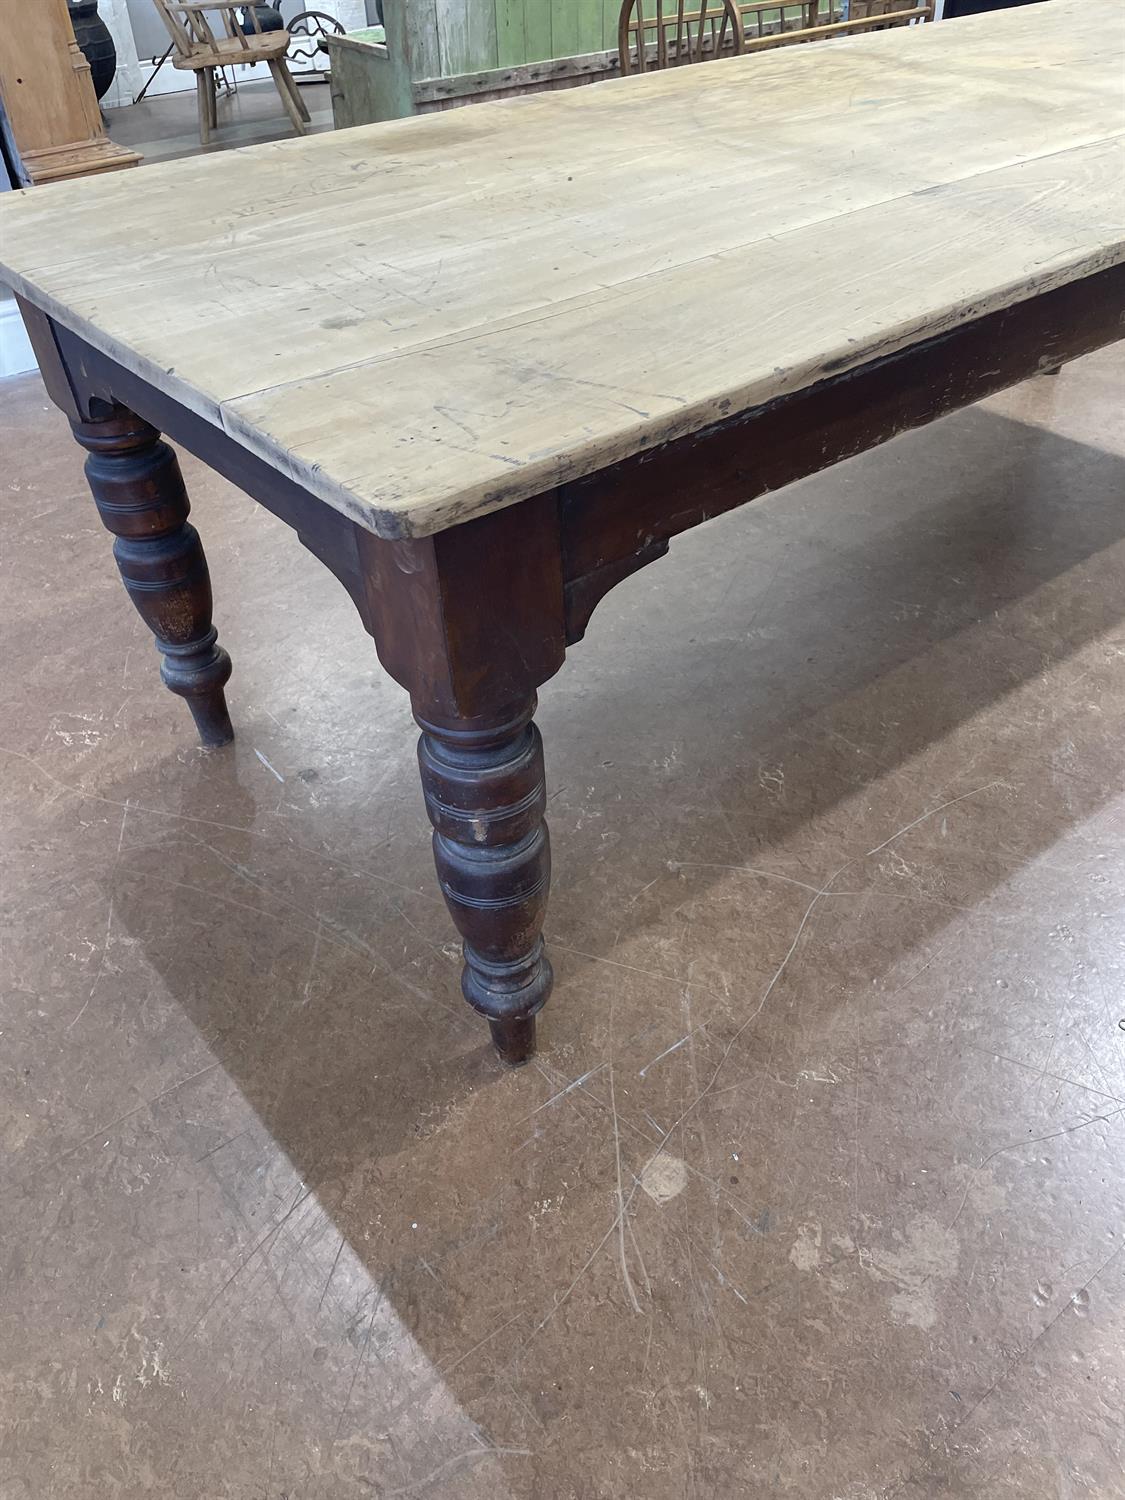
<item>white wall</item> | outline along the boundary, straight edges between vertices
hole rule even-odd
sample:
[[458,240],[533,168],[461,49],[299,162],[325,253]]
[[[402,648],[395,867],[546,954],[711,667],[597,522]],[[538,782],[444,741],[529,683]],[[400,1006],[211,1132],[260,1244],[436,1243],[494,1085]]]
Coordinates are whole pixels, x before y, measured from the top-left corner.
[[0,296],[0,379],[30,371],[37,366],[15,300],[5,293]]
[[[103,108],[128,103],[139,93],[148,71],[139,62],[126,0],[99,0],[99,13],[113,35],[117,53],[117,70],[113,84],[101,101]],[[153,18],[164,29],[150,0],[149,5]]]
[[[14,299],[6,287],[0,287],[0,379],[34,369],[35,361]],[[12,190],[4,163],[0,159],[0,192]]]

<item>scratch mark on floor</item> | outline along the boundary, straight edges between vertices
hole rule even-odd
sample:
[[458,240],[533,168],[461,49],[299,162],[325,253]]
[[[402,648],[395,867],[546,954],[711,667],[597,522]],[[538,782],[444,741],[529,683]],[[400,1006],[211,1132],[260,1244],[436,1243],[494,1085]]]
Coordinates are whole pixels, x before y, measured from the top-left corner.
[[553,1095],[524,1118],[529,1119],[556,1102],[584,1084],[592,1077],[606,1067],[606,1063],[603,1062],[585,1073],[573,1081]]
[[666,1057],[672,1054],[689,1041],[693,1033],[689,1032],[640,1069],[638,1076],[645,1077],[649,1070]]
[[467,1450],[448,1459],[420,1479],[404,1487],[383,1491],[384,1500],[405,1500],[418,1494],[457,1467],[467,1462],[487,1457],[513,1456],[518,1457],[533,1457],[532,1450],[485,1445],[481,1448]]
[[[948,1431],[942,1448],[950,1447],[955,1434],[975,1417],[977,1413],[995,1392],[1032,1353],[1062,1317],[1071,1310],[1073,1300],[1068,1298],[1028,1344],[1013,1356],[984,1393]],[[903,1476],[893,1490],[887,1493],[886,1500],[893,1500],[930,1469],[934,1460],[928,1458],[921,1466],[912,1470]],[[1096,1280],[1125,1249],[1125,1243],[1116,1247],[1078,1291],[1087,1291]]]
[[303,988],[303,998],[306,1004],[309,1000],[312,981],[314,976],[319,953],[322,928],[322,924],[318,918],[310,959],[309,966]]
[[539,1427],[541,1431],[546,1431],[545,1425],[517,1389],[515,1382],[505,1375],[501,1381],[509,1393],[515,1405],[525,1413],[535,1425]]
[[[361,1369],[366,1362],[375,1321],[383,1300],[383,1286],[381,1282],[375,1290],[375,1295],[363,1342],[354,1364],[350,1382],[329,1447],[329,1461],[340,1435]],[[320,1494],[320,1481],[319,1478],[314,1498]]]
[[[802,917],[788,949],[754,1009],[733,1034],[717,1063],[707,1084],[671,1127],[653,1155],[658,1155],[674,1132],[703,1101],[711,1091],[722,1069],[739,1039],[760,1014],[791,960],[812,914],[819,902],[833,893],[831,888],[844,873],[862,860],[879,852],[905,833],[949,807],[997,786],[1007,786],[1004,782],[993,781],[935,806],[893,833],[879,845],[845,862],[813,896]],[[703,1023],[696,1031],[705,1029],[708,1023]]]
[[640,889],[625,905],[624,910],[628,910],[654,885],[658,882],[661,877],[657,876]]
[[892,834],[880,844],[867,851],[864,857],[868,858],[880,852],[903,835],[932,817],[948,808],[991,789],[1000,788],[1010,789],[1009,784],[999,780],[995,780],[946,801],[924,813]]
[[181,1088],[221,1067],[221,1063],[216,1060],[183,1079],[173,1084],[85,1136],[56,1156],[50,1159],[43,1167],[34,1169],[39,1174],[48,1171],[92,1141],[103,1136],[133,1116],[154,1105]]
[[616,1223],[618,1234],[618,1252],[624,1286],[634,1311],[639,1314],[643,1312],[628,1268],[625,1246],[625,1203],[622,1185],[620,1137],[619,1120],[615,1098],[614,1068],[611,1063],[609,1070],[610,1104],[613,1128],[616,1170],[616,1193],[618,1208]]
[[197,1164],[201,1163],[209,1159],[224,1149],[235,1141],[248,1133],[249,1127],[245,1127],[244,1129],[227,1138],[195,1160]]
[[510,1326],[524,1317],[522,1310],[501,1323],[450,1363],[435,1370],[429,1379],[388,1414],[383,1430],[388,1432],[426,1396],[479,1350]]
[[949,1228],[953,1228],[962,1213],[974,1182],[981,1171],[1001,1154],[1059,1138],[1098,1123],[1104,1122],[1125,1114],[1125,1105],[1102,1115],[1088,1117],[1062,1129],[1039,1136],[1009,1143],[996,1149],[984,1157],[971,1174],[956,1212],[950,1222]]
[[261,751],[255,748],[254,753],[257,758],[266,769],[276,778],[278,782],[284,785],[285,779],[276,769]]
[[711,1267],[723,1288],[730,1291],[745,1305],[749,1305],[749,1300],[735,1284],[730,1280],[717,1263],[703,1252],[701,1252]]
[[[132,802],[123,802],[88,791],[64,781],[25,753],[0,745],[0,753],[28,764],[38,774],[61,791],[88,802],[150,816],[170,819],[176,822],[203,826],[262,840],[268,843],[276,843],[276,836],[249,825],[238,825]],[[338,869],[377,881],[416,898],[432,900],[436,906],[441,904],[441,897],[435,893],[432,897],[414,887],[405,885],[369,868],[356,869],[322,850],[287,841],[287,847],[308,854]]]
[[[526,1350],[543,1329],[566,1303],[597,1257],[617,1229],[617,1216],[612,1222],[566,1290],[555,1301],[549,1311],[534,1328],[526,1341],[518,1349],[512,1363]],[[632,1193],[626,1202],[631,1201]]]
[[573,948],[559,942],[553,938],[549,938],[549,945],[552,950],[564,952],[596,962],[651,978],[682,985],[682,978],[675,975],[644,969],[596,954]]
[[818,892],[818,887],[810,883],[775,872],[746,865],[734,865],[710,862],[694,861],[669,861],[670,870],[695,869],[712,869],[736,873],[753,875],[762,879],[775,881],[800,888],[813,893]]
[[327,1277],[319,1298],[314,1316],[318,1316],[326,1298],[346,1243],[344,1236],[341,1232],[340,1241]]
[[[1046,1076],[1057,1082],[1062,1083],[1080,1092],[1088,1092],[1097,1097],[1117,1103],[1125,1104],[1125,1100],[1118,1094],[1105,1092],[1087,1083],[1081,1083],[1067,1076],[1049,1072]],[[1038,1074],[1039,1069],[1026,1062],[967,1041],[962,1044],[968,1049],[975,1051],[1022,1070]]]
[[77,1013],[65,1028],[67,1032],[74,1027],[85,1013],[94,995],[105,968],[108,954],[111,943],[111,931],[113,916],[113,898],[111,897],[109,903],[106,928],[103,940],[101,956],[98,968],[85,1001]]
[[312,1196],[313,1190],[309,1187],[301,1194],[279,1220],[267,1230],[241,1260],[234,1270],[210,1299],[179,1340],[172,1351],[172,1356],[176,1355],[243,1271],[257,1256],[270,1239],[276,1236],[300,1206]]

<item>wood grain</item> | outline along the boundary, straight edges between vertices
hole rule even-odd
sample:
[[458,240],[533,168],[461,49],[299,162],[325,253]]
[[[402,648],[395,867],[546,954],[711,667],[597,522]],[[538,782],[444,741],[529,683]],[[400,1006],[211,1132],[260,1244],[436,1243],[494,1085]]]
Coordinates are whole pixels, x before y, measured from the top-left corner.
[[1120,84],[1125,14],[1116,0],[1053,0],[1044,6],[765,54],[146,169],[142,181],[106,178],[0,203],[0,260],[20,294],[372,532],[388,537],[430,534],[594,470],[1125,259],[1125,121]]
[[503,67],[523,65],[528,59],[527,36],[524,0],[496,0],[496,18],[498,66]]
[[492,5],[481,5],[478,0],[437,0],[436,20],[438,28],[443,75],[451,75],[498,66],[497,17]]

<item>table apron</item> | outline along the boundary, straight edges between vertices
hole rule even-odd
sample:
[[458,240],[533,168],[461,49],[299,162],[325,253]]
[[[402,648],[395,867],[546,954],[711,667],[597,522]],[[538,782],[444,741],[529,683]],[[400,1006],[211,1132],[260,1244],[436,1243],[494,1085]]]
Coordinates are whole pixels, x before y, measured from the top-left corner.
[[1121,338],[1125,332],[1125,264],[1120,264],[964,323],[945,333],[856,368],[832,374],[813,385],[561,487],[559,492],[568,639],[580,639],[594,606],[618,581],[666,552],[670,538],[709,519],[864,452],[896,436]]

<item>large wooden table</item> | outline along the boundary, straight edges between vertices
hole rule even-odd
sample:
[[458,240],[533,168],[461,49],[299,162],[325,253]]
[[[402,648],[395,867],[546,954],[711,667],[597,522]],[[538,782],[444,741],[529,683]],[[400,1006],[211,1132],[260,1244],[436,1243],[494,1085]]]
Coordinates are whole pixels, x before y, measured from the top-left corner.
[[439,882],[464,944],[463,994],[488,1020],[502,1058],[526,1060],[552,979],[541,936],[550,872],[541,738],[532,721],[538,686],[559,669],[602,595],[665,551],[675,534],[964,404],[1120,337],[1125,309],[1125,11],[1118,0],[1053,0],[1038,7],[727,61],[34,190],[0,202],[0,263],[21,299],[49,393],[70,419],[129,594],[158,639],[166,685],[186,698],[207,745],[232,738],[223,690],[232,666],[216,639],[206,564],[167,433],[288,523],[348,590],[387,670],[411,695]]

